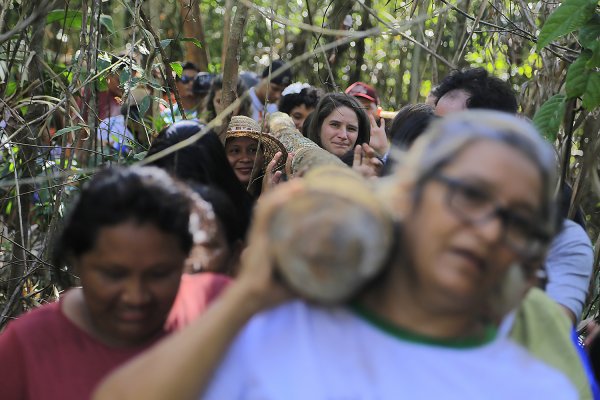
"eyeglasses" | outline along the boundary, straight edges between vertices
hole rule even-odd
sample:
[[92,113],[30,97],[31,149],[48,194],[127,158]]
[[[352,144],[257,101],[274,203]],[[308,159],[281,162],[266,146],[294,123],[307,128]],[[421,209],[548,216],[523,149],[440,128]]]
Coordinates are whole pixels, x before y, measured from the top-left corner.
[[499,205],[488,192],[474,185],[459,179],[437,174],[432,178],[448,188],[446,200],[448,208],[459,218],[466,223],[475,225],[483,223],[497,216],[503,224],[502,239],[505,244],[518,254],[524,257],[531,257],[538,256],[546,244],[550,239],[549,235],[538,228],[535,220],[508,209]]
[[184,84],[186,84],[192,82],[194,79],[194,77],[192,77],[185,75],[183,75],[177,80]]

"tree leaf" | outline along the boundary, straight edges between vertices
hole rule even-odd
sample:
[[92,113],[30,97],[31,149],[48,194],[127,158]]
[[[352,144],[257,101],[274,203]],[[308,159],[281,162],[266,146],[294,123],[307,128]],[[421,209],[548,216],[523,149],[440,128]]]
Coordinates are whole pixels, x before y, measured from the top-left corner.
[[537,49],[540,50],[554,40],[560,37],[576,30],[584,25],[594,14],[597,0],[566,0],[550,15],[544,24],[539,34],[537,44]]
[[64,128],[63,128],[59,130],[53,135],[53,139],[57,138],[67,133],[69,133],[80,129],[86,127],[83,125],[78,125],[80,124],[72,126]]
[[600,104],[600,72],[593,68],[588,68],[588,63],[593,62],[592,57],[593,53],[588,50],[584,50],[568,69],[565,87],[569,98],[582,97],[584,108],[591,110]]
[[109,15],[102,14],[101,16],[100,14],[100,24],[104,26],[110,34],[112,34],[116,33],[112,17]]
[[152,100],[152,96],[148,95],[144,97],[138,106],[139,111],[141,116],[145,115],[149,108],[150,108]]
[[584,48],[589,48],[600,40],[600,15],[596,14],[579,30],[579,40]]
[[592,52],[590,59],[586,64],[586,68],[592,70],[596,68],[600,68],[600,41],[596,41],[596,42],[592,44],[589,48]]
[[171,69],[177,74],[177,76],[181,77],[183,71],[182,64],[178,62],[171,62],[170,65]]
[[203,47],[201,42],[198,39],[189,37],[186,37],[181,39],[181,42],[189,42],[193,43],[196,47],[201,48]]
[[583,51],[577,59],[572,63],[567,72],[566,84],[565,85],[568,98],[573,98],[582,96],[586,89],[587,83],[589,76],[589,70],[586,69],[586,63],[590,60],[591,56],[590,51]]
[[596,71],[590,71],[585,93],[583,95],[583,107],[590,111],[599,106],[600,106],[600,72]]
[[82,25],[82,12],[75,10],[70,10],[66,11],[63,9],[56,9],[58,10],[53,10],[48,13],[46,19],[46,23],[48,24],[56,22],[65,22],[65,28],[70,28],[81,29]]
[[557,94],[548,99],[537,111],[533,118],[533,122],[537,129],[545,138],[551,142],[555,141],[564,113],[566,104],[566,96],[562,94]]
[[163,48],[165,48],[169,46],[173,40],[174,39],[164,39],[160,41],[160,46]]

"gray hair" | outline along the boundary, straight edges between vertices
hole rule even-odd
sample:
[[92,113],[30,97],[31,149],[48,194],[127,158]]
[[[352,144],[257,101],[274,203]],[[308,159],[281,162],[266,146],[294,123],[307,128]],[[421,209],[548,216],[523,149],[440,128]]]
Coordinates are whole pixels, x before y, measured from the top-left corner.
[[557,169],[555,153],[550,144],[545,141],[531,124],[524,120],[507,113],[483,110],[470,110],[447,116],[433,123],[426,132],[415,143],[410,149],[398,170],[397,175],[403,175],[410,174],[410,178],[415,184],[418,189],[433,175],[446,165],[455,159],[460,152],[469,146],[480,140],[490,140],[504,143],[519,151],[528,159],[536,165],[540,173],[542,186],[540,218],[539,222],[541,230],[549,236],[553,236],[557,229],[555,216],[557,211],[554,199],[556,184]]

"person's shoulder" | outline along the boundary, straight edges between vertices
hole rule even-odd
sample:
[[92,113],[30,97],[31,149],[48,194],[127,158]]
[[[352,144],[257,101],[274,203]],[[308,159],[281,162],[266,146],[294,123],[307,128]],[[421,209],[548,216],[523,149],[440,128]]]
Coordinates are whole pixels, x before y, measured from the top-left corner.
[[569,219],[565,219],[563,223],[562,228],[557,237],[562,237],[566,239],[576,240],[587,243],[592,244],[587,233],[583,227],[577,223]]
[[529,393],[528,398],[550,398],[573,399],[578,398],[577,389],[564,372],[533,354],[526,348],[512,339],[504,336],[497,339],[494,344],[495,349],[493,357],[494,361],[493,373],[490,378],[496,382],[500,380],[511,382],[510,393]]
[[20,331],[28,331],[32,329],[36,330],[47,324],[54,324],[62,319],[62,315],[60,309],[60,302],[52,302],[31,310],[17,318],[7,325],[13,329],[16,329]]

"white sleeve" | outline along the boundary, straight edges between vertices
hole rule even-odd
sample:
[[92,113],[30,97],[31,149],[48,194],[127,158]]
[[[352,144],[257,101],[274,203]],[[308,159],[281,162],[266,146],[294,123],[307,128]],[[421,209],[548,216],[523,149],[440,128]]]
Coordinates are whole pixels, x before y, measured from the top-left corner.
[[572,311],[579,320],[587,294],[592,273],[594,256],[590,240],[584,229],[573,221],[565,220],[561,231],[551,244],[545,265],[548,281],[545,292],[555,301]]

